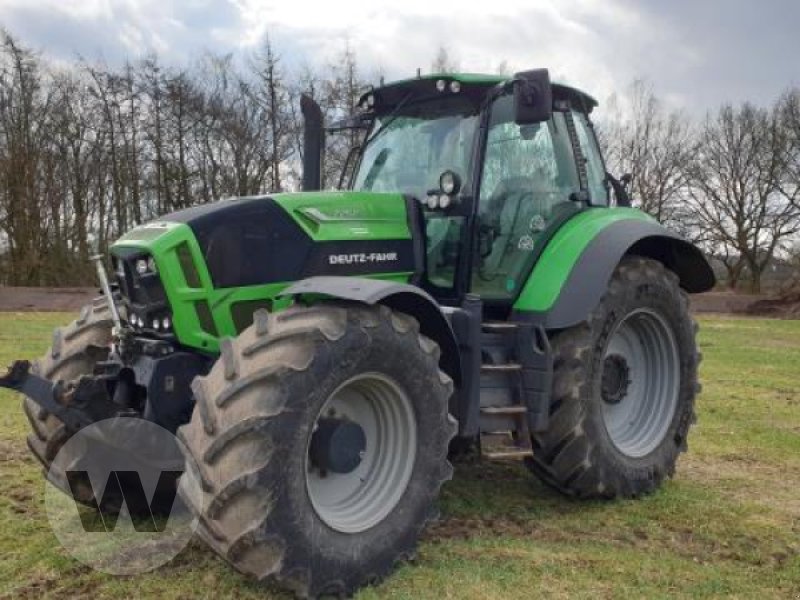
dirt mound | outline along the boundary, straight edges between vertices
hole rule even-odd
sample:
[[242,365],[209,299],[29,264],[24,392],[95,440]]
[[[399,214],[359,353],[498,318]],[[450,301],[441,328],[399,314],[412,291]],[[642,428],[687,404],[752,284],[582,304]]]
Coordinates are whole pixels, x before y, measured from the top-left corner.
[[749,314],[748,311],[753,304],[765,298],[765,296],[740,293],[729,291],[713,291],[700,294],[695,294],[690,297],[691,301],[691,310],[695,313],[716,313],[735,314],[740,313]]
[[59,311],[72,312],[78,310],[92,299],[98,295],[98,290],[94,288],[46,288],[24,287],[6,287],[0,286],[0,311],[25,311],[29,312],[42,311]]
[[746,311],[747,314],[760,315],[781,318],[796,319],[800,318],[800,289],[794,289],[783,293],[775,297],[762,299],[751,304]]

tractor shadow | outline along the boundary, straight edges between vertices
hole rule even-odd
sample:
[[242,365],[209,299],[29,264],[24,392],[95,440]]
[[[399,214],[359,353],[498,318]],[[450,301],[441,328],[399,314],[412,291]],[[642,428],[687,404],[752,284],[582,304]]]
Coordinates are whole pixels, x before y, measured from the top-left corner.
[[600,520],[608,511],[622,510],[627,501],[577,500],[563,495],[542,484],[521,462],[510,462],[469,460],[455,463],[454,478],[443,487],[440,504],[440,519],[430,526],[424,535],[424,540],[430,542],[475,538],[487,535],[515,537],[563,537],[552,525],[557,522],[580,521],[592,529],[591,523]]

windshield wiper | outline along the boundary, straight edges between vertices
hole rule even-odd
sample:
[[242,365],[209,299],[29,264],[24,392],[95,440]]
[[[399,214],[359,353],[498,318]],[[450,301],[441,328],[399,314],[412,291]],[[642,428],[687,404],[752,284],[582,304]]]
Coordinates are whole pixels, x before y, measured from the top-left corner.
[[408,92],[403,98],[388,115],[386,119],[365,141],[363,145],[364,149],[371,142],[381,133],[399,116],[398,113],[412,96],[412,92]]

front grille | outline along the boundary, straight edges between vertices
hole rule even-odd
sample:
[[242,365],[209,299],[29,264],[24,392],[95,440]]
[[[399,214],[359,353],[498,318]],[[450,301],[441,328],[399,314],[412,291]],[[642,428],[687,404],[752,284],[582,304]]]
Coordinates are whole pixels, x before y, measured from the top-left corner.
[[202,330],[206,333],[215,337],[218,337],[218,331],[209,306],[205,300],[195,301],[195,308]]
[[131,259],[118,259],[122,265],[122,271],[119,267],[119,262],[116,268],[118,282],[123,295],[133,303],[143,305],[166,304],[166,295],[158,273],[152,273],[141,275],[135,271],[135,262],[140,256]]
[[169,315],[169,307],[165,291],[158,273],[148,273],[141,276],[135,269],[136,261],[148,256],[136,250],[128,251],[120,249],[115,251],[113,264],[116,278],[129,321],[133,315],[137,315],[144,324],[142,329],[147,330],[155,318],[160,320]]

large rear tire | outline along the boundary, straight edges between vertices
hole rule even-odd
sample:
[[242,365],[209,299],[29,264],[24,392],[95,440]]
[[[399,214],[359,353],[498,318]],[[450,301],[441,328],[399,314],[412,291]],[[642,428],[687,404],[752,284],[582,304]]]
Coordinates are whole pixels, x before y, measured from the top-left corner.
[[181,497],[199,519],[199,535],[238,570],[261,580],[272,578],[301,597],[316,597],[322,594],[349,595],[361,586],[377,582],[392,571],[397,561],[412,557],[422,528],[437,514],[435,506],[441,484],[452,476],[452,468],[447,459],[448,445],[457,428],[447,409],[453,382],[438,368],[439,346],[419,333],[418,323],[412,317],[381,307],[321,303],[311,307],[294,307],[276,314],[257,311],[254,324],[234,340],[223,341],[220,358],[206,377],[198,377],[193,385],[197,405],[190,422],[177,432],[197,469],[183,474],[179,487]]
[[532,435],[534,454],[528,465],[543,482],[565,494],[586,498],[636,497],[653,491],[674,473],[679,453],[686,450],[689,428],[695,419],[694,402],[699,389],[697,370],[700,358],[695,339],[697,327],[688,310],[688,296],[680,289],[677,276],[657,261],[629,256],[615,269],[606,294],[586,322],[558,333],[553,339],[554,361],[554,381],[548,430]]

